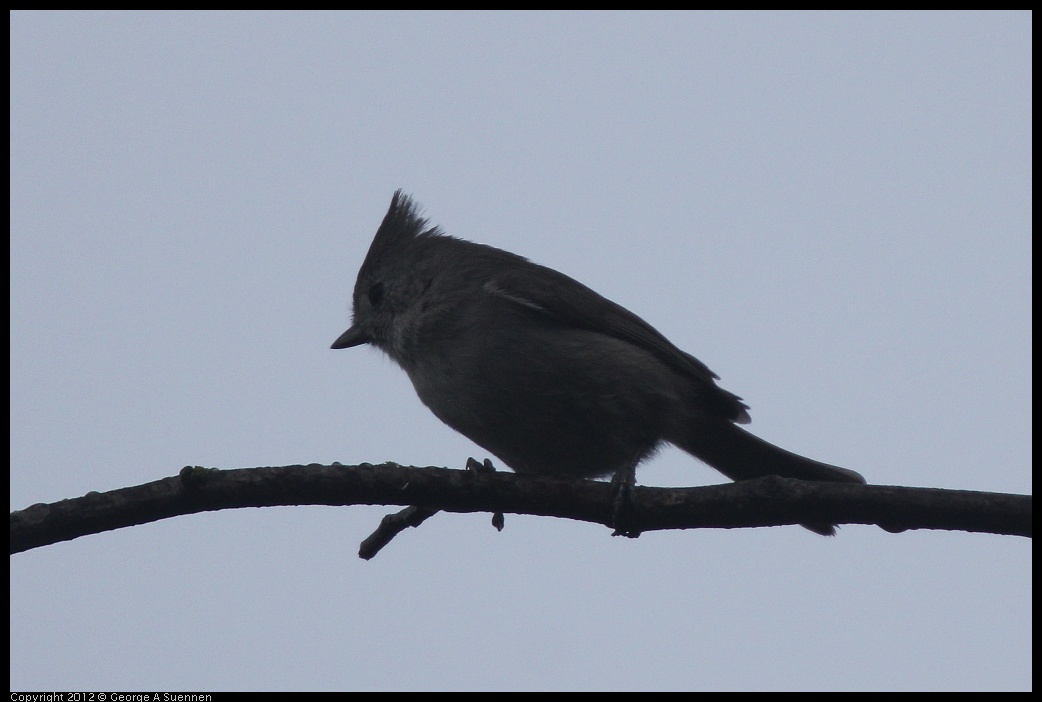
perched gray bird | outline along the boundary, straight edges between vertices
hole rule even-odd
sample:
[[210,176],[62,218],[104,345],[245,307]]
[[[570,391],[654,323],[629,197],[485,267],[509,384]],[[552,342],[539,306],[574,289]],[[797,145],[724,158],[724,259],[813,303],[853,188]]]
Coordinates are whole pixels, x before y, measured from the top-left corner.
[[[770,444],[736,425],[749,423],[748,407],[735,395],[716,385],[717,376],[702,362],[678,348],[643,319],[564,274],[505,251],[448,236],[421,217],[413,200],[398,190],[358,273],[353,295],[353,325],[331,345],[335,350],[370,343],[383,351],[407,372],[420,399],[438,418],[502,460],[516,472],[564,478],[612,477],[631,484],[636,466],[665,442],[672,443],[736,481],[773,474],[807,480],[865,483],[857,472],[808,459]],[[820,534],[834,534],[834,525],[803,525]]]

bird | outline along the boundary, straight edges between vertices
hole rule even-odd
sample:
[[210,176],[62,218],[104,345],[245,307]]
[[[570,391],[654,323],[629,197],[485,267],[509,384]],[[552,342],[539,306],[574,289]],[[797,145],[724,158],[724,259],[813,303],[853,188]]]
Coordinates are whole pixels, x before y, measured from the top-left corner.
[[[515,472],[569,479],[612,478],[621,485],[633,485],[635,468],[667,443],[678,447],[736,482],[771,475],[815,481],[865,483],[860,473],[798,455],[763,440],[742,427],[750,422],[749,407],[740,397],[718,386],[719,377],[704,363],[676,346],[644,319],[565,274],[501,249],[452,237],[423,217],[413,198],[397,190],[374,237],[354,284],[352,325],[331,344],[334,350],[369,344],[384,352],[407,373],[420,400],[442,421],[494,455]],[[833,524],[802,524],[822,536],[836,533]]]

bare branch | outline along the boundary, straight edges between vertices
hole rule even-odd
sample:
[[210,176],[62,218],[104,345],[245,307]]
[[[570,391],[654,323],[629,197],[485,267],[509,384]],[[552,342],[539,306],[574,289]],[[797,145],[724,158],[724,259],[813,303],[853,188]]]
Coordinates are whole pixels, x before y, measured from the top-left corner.
[[[11,513],[10,550],[14,553],[91,534],[187,514],[233,508],[299,505],[415,505],[426,511],[511,513],[558,517],[611,525],[613,518],[611,486],[607,483],[445,469],[409,467],[388,463],[380,465],[305,465],[228,470],[187,467],[178,475],[146,484],[47,504],[39,504]],[[914,529],[944,529],[1031,537],[1032,531],[1032,496],[921,488],[800,481],[775,477],[694,488],[634,487],[627,522],[638,532],[666,529],[759,527],[804,523],[875,524],[893,532]]]

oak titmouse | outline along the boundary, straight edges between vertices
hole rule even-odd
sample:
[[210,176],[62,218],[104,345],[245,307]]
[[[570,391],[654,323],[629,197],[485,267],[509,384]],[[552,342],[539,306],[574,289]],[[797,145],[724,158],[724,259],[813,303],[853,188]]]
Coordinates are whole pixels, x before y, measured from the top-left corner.
[[[859,473],[808,459],[770,444],[735,425],[749,422],[748,408],[739,397],[717,386],[717,377],[705,364],[675,346],[644,320],[564,274],[505,251],[448,236],[420,216],[413,200],[398,190],[358,273],[353,295],[353,325],[331,345],[335,350],[370,343],[383,351],[407,372],[420,399],[438,418],[502,460],[516,472],[568,478],[626,477],[664,442],[674,444],[736,481],[773,474],[800,479],[864,483]],[[832,534],[833,525],[804,525],[818,533]]]

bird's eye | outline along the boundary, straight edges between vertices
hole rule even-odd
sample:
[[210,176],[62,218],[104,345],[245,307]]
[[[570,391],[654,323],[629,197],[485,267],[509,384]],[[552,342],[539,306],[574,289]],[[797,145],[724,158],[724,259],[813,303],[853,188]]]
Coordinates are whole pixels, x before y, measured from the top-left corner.
[[368,296],[370,302],[373,307],[379,306],[384,296],[384,287],[382,282],[378,282],[369,287]]

